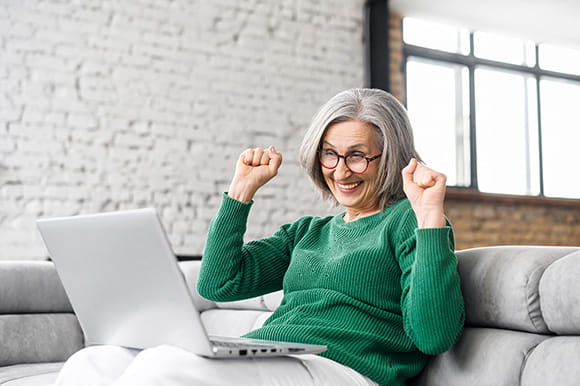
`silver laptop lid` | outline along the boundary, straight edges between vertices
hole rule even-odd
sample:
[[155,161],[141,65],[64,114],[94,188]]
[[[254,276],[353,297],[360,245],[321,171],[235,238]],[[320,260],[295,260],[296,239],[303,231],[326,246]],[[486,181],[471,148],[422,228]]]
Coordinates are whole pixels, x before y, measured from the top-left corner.
[[214,356],[207,336],[168,241],[154,208],[127,211],[37,220],[38,227],[84,332],[87,344],[108,344],[138,348],[146,348],[164,344],[172,344],[201,355]]

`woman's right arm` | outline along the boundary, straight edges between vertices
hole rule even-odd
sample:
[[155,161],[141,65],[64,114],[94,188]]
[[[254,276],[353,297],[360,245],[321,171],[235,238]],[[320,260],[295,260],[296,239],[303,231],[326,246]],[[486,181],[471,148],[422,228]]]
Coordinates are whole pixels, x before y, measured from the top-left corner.
[[214,301],[232,301],[251,297],[281,289],[283,277],[290,260],[292,239],[287,233],[288,226],[283,227],[270,238],[244,244],[243,240],[248,216],[254,195],[258,189],[276,175],[282,160],[281,154],[272,147],[268,149],[248,149],[241,154],[236,165],[236,171],[228,192],[223,198],[222,205],[210,225],[197,286],[199,294]]
[[289,264],[294,242],[295,225],[284,225],[273,236],[244,244],[243,240],[246,227],[246,221],[252,203],[243,203],[233,199],[224,194],[221,208],[211,222],[197,284],[198,291],[201,296],[214,301],[233,301],[258,296],[282,289],[283,278]]

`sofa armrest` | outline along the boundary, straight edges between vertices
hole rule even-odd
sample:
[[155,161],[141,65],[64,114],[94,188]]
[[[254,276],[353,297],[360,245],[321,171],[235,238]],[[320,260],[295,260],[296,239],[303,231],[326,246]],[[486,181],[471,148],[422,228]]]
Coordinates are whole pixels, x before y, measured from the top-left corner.
[[[543,281],[544,271],[550,272],[550,267],[567,256],[580,252],[579,247],[531,246],[497,246],[470,249],[457,252],[459,272],[466,311],[466,325],[486,327],[511,329],[543,334],[547,334],[558,331],[551,330],[544,317],[544,312],[551,303],[541,304],[540,282],[544,282],[546,288],[551,289],[551,284],[558,284],[558,278]],[[576,293],[576,287],[572,285],[572,277],[569,287],[560,289],[562,291]],[[578,259],[563,268],[570,270]],[[570,303],[575,301],[572,295]]]
[[0,366],[5,366],[26,363],[55,362],[63,361],[83,346],[84,340],[82,332],[53,264],[46,261],[0,261]]

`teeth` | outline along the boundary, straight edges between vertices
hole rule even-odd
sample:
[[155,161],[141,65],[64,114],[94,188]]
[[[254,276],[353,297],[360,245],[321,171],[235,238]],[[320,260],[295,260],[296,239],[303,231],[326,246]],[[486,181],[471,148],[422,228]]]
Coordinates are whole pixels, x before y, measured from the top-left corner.
[[355,182],[357,183],[347,184],[343,184],[337,183],[338,186],[343,189],[349,190],[354,188],[360,184],[360,182]]

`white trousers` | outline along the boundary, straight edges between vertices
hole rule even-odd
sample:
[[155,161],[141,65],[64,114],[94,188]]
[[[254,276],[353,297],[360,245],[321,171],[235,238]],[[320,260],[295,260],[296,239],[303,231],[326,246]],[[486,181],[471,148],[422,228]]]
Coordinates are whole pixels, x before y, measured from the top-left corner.
[[234,385],[263,386],[377,386],[375,382],[348,367],[326,358],[316,355],[307,355],[252,359],[207,359],[173,346],[166,345],[141,351],[112,346],[96,346],[83,349],[70,357],[59,374],[55,386],[211,386]]

